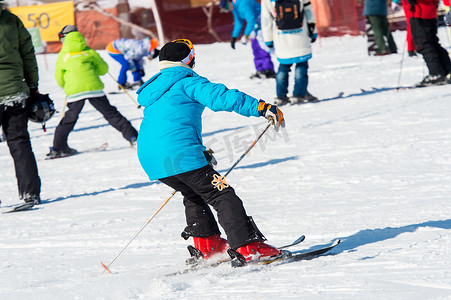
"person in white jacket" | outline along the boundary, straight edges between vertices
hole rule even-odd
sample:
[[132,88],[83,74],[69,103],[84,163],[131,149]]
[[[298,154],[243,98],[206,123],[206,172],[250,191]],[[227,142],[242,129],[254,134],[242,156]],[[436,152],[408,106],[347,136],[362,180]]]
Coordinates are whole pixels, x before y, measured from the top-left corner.
[[[311,44],[317,39],[317,34],[312,6],[309,0],[288,1],[266,0],[261,0],[261,17],[263,38],[267,46],[274,49],[279,65],[276,77],[276,85],[277,95],[275,102],[278,106],[290,103],[315,102],[319,100],[307,91],[308,81],[308,60],[312,58],[312,49]],[[289,73],[293,64],[295,64],[294,84],[292,97],[288,98],[288,89]],[[294,2],[294,7],[282,7],[289,5]]]

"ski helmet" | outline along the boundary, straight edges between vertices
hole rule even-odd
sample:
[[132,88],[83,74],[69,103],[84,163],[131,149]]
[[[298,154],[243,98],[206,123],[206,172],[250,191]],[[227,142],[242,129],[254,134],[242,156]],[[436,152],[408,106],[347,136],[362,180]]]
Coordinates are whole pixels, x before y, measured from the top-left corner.
[[164,45],[161,49],[159,53],[159,61],[179,61],[193,69],[195,62],[195,51],[193,45],[191,41],[187,39],[178,39]]
[[27,112],[29,120],[33,122],[43,124],[49,120],[54,114],[56,112],[53,101],[49,98],[48,94],[38,94],[37,99],[29,107]]
[[66,35],[71,32],[78,31],[78,28],[74,25],[67,25],[62,28],[62,30],[58,33],[58,37],[61,42],[63,42]]

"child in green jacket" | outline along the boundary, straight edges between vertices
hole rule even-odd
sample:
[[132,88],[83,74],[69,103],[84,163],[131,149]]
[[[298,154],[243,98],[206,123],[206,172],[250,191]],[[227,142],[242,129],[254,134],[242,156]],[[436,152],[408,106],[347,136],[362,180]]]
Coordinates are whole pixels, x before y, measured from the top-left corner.
[[126,118],[119,113],[116,108],[110,104],[103,90],[104,85],[99,76],[108,73],[108,65],[100,56],[96,51],[87,46],[84,38],[74,25],[66,25],[59,34],[60,41],[64,43],[58,55],[56,65],[55,77],[59,85],[65,89],[68,110],[56,128],[54,137],[53,146],[47,156],[53,158],[75,154],[77,151],[69,147],[67,141],[69,134],[73,129],[86,100],[90,102],[94,108],[98,110],[111,125],[122,133],[123,137],[133,145],[136,143],[137,131]]

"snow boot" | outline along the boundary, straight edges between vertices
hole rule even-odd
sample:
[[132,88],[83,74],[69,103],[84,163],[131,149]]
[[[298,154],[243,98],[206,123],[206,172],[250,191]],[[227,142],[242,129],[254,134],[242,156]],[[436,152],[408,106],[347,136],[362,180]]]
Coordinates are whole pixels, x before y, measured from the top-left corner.
[[36,205],[40,204],[40,197],[41,196],[32,194],[26,193],[22,195],[21,196],[20,198],[26,203],[33,204],[31,205]]
[[289,99],[285,97],[286,98],[283,98],[275,97],[274,102],[277,106],[282,106],[286,104],[290,103]]
[[203,255],[205,259],[208,259],[212,256],[218,254],[225,254],[229,246],[226,240],[220,237],[220,235],[213,235],[215,236],[203,237],[193,237],[194,245],[195,248],[202,252]]
[[68,147],[64,150],[58,150],[52,147],[50,147],[50,151],[47,155],[46,154],[47,158],[51,159],[63,157],[70,156],[75,154],[79,152],[78,151],[69,147]]
[[278,255],[282,253],[282,251],[273,246],[264,243],[259,241],[257,241],[238,248],[236,251],[237,252],[245,257],[246,261],[257,260],[268,258],[272,256]]
[[420,82],[415,85],[417,87],[424,87],[436,85],[441,85],[448,84],[447,79],[447,77],[440,74],[436,75],[428,75]]

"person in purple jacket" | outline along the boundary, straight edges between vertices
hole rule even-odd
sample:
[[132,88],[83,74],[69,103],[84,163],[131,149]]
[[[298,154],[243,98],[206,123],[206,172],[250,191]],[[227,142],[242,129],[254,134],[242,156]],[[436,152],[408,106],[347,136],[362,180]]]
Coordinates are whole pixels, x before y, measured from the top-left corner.
[[244,22],[246,23],[241,41],[242,44],[246,44],[250,39],[254,57],[254,64],[257,72],[250,77],[253,78],[275,78],[274,66],[271,59],[270,49],[265,46],[261,34],[260,16],[261,10],[260,4],[254,0],[232,0],[233,4],[234,28],[232,33],[231,46],[234,50],[237,39],[243,30]]

